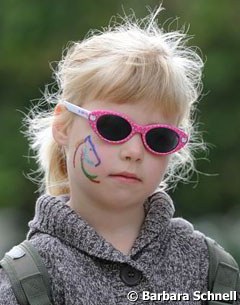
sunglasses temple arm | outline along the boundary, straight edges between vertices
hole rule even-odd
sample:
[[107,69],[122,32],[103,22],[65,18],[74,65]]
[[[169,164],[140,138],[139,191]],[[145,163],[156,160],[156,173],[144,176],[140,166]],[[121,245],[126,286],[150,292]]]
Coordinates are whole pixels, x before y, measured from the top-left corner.
[[70,103],[66,101],[62,101],[63,105],[64,104],[68,111],[69,111],[78,115],[87,119],[88,119],[90,113],[91,112],[78,106],[74,104]]

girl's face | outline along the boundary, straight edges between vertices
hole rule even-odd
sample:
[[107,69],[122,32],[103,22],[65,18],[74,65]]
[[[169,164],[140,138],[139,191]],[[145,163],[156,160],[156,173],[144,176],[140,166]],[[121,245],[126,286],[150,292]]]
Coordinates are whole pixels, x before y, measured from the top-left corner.
[[[71,196],[75,201],[79,198],[84,198],[93,202],[117,209],[131,205],[143,203],[148,196],[155,191],[162,180],[166,171],[170,156],[157,156],[146,150],[140,134],[135,134],[131,139],[124,143],[118,144],[114,144],[108,143],[98,137],[90,126],[87,119],[75,115],[73,123],[67,135],[65,142],[67,149],[67,165],[70,184]],[[87,102],[82,107],[89,110],[105,109],[120,112],[125,114],[138,124],[144,125],[156,123],[170,124],[173,125],[176,123],[176,118],[166,119],[157,111],[143,103],[131,104],[132,103],[117,104],[101,101]]]

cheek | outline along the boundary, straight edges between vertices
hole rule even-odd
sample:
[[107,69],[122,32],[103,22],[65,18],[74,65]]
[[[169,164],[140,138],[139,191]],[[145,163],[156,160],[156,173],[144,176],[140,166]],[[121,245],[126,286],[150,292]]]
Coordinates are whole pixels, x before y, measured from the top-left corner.
[[102,154],[99,148],[99,145],[96,143],[91,135],[88,135],[86,138],[76,143],[72,156],[72,165],[73,169],[77,174],[80,173],[81,177],[84,176],[91,181],[95,183],[100,183],[100,178],[103,167],[103,161]]
[[170,161],[171,155],[166,155],[168,156],[162,157],[161,161],[161,165],[163,172],[164,170],[164,175],[166,172]]
[[149,162],[148,171],[148,173],[151,173],[150,178],[153,183],[160,184],[160,183],[163,179],[165,174],[167,171],[168,166],[170,158],[169,156],[163,156],[161,157],[157,157],[153,159]]

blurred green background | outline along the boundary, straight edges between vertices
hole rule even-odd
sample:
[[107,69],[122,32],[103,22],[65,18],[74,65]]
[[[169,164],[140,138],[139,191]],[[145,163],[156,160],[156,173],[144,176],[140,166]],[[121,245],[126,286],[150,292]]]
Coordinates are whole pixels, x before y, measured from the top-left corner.
[[[35,201],[38,195],[36,186],[25,177],[35,166],[31,159],[26,157],[29,153],[27,142],[21,133],[23,115],[21,111],[26,113],[34,99],[41,98],[45,85],[52,82],[52,73],[49,64],[60,60],[62,51],[69,41],[82,40],[90,28],[100,28],[107,25],[112,15],[123,14],[123,7],[126,14],[130,14],[132,8],[139,18],[148,14],[147,5],[153,9],[161,2],[152,0],[90,0],[86,1],[48,0],[35,1],[31,0],[0,0],[0,110],[1,149],[0,154],[0,255],[14,244],[25,238],[28,221],[33,217]],[[204,89],[199,106],[198,118],[206,142],[213,144],[209,151],[208,160],[200,159],[197,163],[198,170],[207,174],[193,177],[199,183],[180,184],[172,194],[176,207],[176,215],[192,221],[196,228],[213,237],[234,255],[240,264],[240,172],[240,107],[239,98],[240,76],[239,70],[240,66],[240,33],[240,0],[165,0],[162,5],[167,9],[159,15],[160,24],[170,18],[180,17],[170,26],[173,30],[184,25],[189,28],[189,34],[194,36],[190,43],[201,47],[203,59],[206,63],[203,77]]]

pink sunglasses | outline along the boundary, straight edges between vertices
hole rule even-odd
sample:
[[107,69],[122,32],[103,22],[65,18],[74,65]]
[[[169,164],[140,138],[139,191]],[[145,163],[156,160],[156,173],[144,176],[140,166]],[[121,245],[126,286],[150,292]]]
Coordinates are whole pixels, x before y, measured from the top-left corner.
[[141,134],[142,140],[145,147],[148,151],[156,155],[167,155],[176,152],[186,145],[188,141],[188,135],[180,129],[170,125],[164,124],[140,125],[132,121],[130,118],[123,114],[117,112],[104,110],[98,110],[90,111],[63,100],[63,103],[69,111],[87,119],[94,132],[104,141],[114,144],[120,144],[129,140],[134,134],[139,133]]

